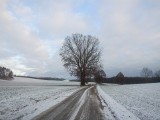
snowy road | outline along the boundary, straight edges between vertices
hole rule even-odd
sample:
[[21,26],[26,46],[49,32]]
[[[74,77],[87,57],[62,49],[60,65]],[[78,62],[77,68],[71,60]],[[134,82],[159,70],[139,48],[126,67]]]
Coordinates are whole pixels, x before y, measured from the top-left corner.
[[87,88],[82,89],[71,96],[69,97],[65,100],[59,104],[47,111],[43,113],[35,118],[33,119],[36,120],[103,120],[105,119],[104,116],[102,109],[103,108],[100,101],[98,100],[100,100],[97,95],[97,93],[96,86],[92,86]]

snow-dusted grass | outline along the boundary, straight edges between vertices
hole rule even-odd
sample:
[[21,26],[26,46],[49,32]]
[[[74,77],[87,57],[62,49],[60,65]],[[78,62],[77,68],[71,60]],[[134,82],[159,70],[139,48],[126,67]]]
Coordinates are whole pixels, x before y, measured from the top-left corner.
[[138,118],[133,114],[130,112],[124,107],[118,103],[112,98],[107,94],[98,86],[97,88],[99,95],[100,98],[102,102],[102,104],[104,107],[104,111],[106,119],[113,120],[118,120],[116,119],[121,120],[139,120],[139,118]]
[[[105,84],[100,86],[103,91],[104,91],[106,95],[107,93],[106,100],[108,95],[110,100],[110,98],[114,99],[115,102],[123,106],[129,111],[142,120],[160,120],[160,83],[154,83],[150,84],[143,84],[125,85]],[[112,106],[115,104],[111,103],[108,103],[109,105],[113,104]],[[119,109],[118,107],[117,109]]]
[[58,85],[70,85],[68,86],[73,85],[80,85],[80,83],[78,82],[70,82],[67,80],[62,81],[50,80],[42,80],[38,79],[26,78],[20,77],[16,77],[12,80],[1,80],[0,78],[0,86],[44,86],[49,85],[47,86],[51,85],[49,86],[54,85],[52,86]]
[[82,88],[78,86],[80,84],[78,83],[69,82],[47,81],[39,80],[24,78],[15,78],[15,80],[11,81],[6,81],[0,80],[0,119],[4,120],[19,119],[27,120],[32,118],[44,111],[55,105],[63,100],[76,91]]

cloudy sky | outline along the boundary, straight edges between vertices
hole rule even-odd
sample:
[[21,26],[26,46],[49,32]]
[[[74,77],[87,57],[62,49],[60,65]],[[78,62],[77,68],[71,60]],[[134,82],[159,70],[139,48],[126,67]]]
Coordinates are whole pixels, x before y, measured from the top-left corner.
[[20,75],[45,76],[49,76],[69,78],[69,74],[64,68],[59,55],[59,50],[63,43],[65,37],[74,33],[90,34],[99,38],[102,49],[102,62],[107,76],[113,76],[121,71],[127,76],[139,76],[143,67],[147,67],[155,71],[160,69],[160,0],[0,0],[0,66],[4,66],[12,69],[15,74]]

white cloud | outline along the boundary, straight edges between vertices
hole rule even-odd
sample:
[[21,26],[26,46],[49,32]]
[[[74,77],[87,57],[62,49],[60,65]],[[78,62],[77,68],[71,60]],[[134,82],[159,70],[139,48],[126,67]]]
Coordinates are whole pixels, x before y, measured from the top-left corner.
[[8,10],[3,8],[4,9],[1,9],[0,23],[1,25],[0,31],[1,37],[1,42],[6,44],[5,48],[6,47],[10,48],[14,50],[18,53],[23,54],[23,53],[28,56],[32,56],[32,55],[36,56],[40,58],[44,58],[47,57],[46,54],[45,47],[39,37],[34,34],[33,33],[30,28],[26,25],[22,23],[17,19],[13,16],[12,15]]
[[[84,14],[85,13],[75,12],[74,9],[75,5],[72,2],[74,1],[49,1],[47,5],[46,3],[45,6],[42,5],[44,7],[50,6],[48,7],[50,7],[45,13],[41,12],[43,13],[38,17],[39,21],[40,31],[40,35],[41,33],[45,36],[53,37],[55,40],[56,36],[59,40],[59,38],[64,39],[65,36],[77,32],[85,33],[89,31],[90,31],[90,22],[88,21],[87,20]],[[40,8],[39,12],[43,11],[43,8]],[[39,2],[39,7],[41,4]],[[78,6],[77,4],[76,6]]]
[[[43,1],[39,0],[30,2],[31,1],[11,0],[0,0],[0,43],[0,65],[4,65],[13,68],[16,73],[35,75],[49,75],[66,76],[66,70],[63,68],[61,60],[58,54],[64,39],[67,35],[78,32],[86,34],[91,34],[99,38],[103,49],[103,56],[102,56],[104,68],[109,75],[110,76],[114,75],[120,71],[124,72],[128,75],[138,75],[139,70],[143,67],[149,67],[154,70],[159,69],[160,65],[159,63],[160,59],[159,55],[160,49],[160,27],[159,23],[160,19],[160,2],[157,0],[149,1],[129,0],[101,0],[98,2],[94,0],[93,1],[77,0],[79,1],[69,0],[66,1],[62,0],[47,0]],[[94,11],[87,11],[92,7]]]
[[[113,71],[119,72],[119,70],[122,70],[129,75],[135,75],[134,72],[139,68],[141,68],[145,66],[150,67],[150,68],[155,70],[160,68],[160,64],[156,61],[159,61],[160,59],[159,55],[160,49],[158,46],[160,45],[159,37],[160,33],[160,29],[159,25],[160,15],[159,13],[160,9],[156,7],[152,6],[152,8],[147,8],[147,5],[145,5],[145,2],[143,3],[139,1],[131,0],[132,1],[123,0],[116,2],[118,1],[112,0],[114,1],[102,1],[104,2],[99,4],[100,8],[100,14],[102,21],[102,27],[99,36],[101,40],[102,46],[104,46],[103,53],[104,68],[110,70],[109,74],[114,75],[116,74]],[[144,8],[142,7],[145,6]]]
[[[26,72],[28,66],[23,65],[26,58],[31,67],[34,63],[38,63],[36,62],[33,63],[33,60],[39,61],[46,61],[44,60],[48,59],[48,53],[46,49],[46,46],[44,45],[42,40],[34,33],[30,27],[23,23],[18,19],[14,16],[12,14],[7,8],[7,0],[5,3],[3,0],[3,4],[1,1],[1,5],[0,10],[1,11],[0,16],[0,43],[1,41],[0,48],[1,46],[0,54],[2,55],[0,61],[1,65],[3,65],[7,67],[12,66],[11,68],[15,69],[15,71],[19,71],[23,70],[20,68],[24,68],[23,71]],[[20,62],[22,63],[17,62],[16,63],[15,65],[18,66],[18,63],[19,63],[19,66],[23,66],[24,67],[15,67],[13,66],[15,62],[11,58],[15,56],[20,56],[25,58]],[[5,61],[3,60],[6,56],[7,57]],[[37,67],[39,66],[34,66]]]

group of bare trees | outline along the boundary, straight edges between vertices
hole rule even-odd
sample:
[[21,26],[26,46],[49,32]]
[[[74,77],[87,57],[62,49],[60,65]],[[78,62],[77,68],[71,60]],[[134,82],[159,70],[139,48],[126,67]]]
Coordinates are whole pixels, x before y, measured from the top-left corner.
[[125,78],[122,72],[119,72],[115,78],[116,82],[116,83],[121,84],[125,83],[124,82],[124,78]]
[[60,51],[60,55],[62,58],[63,63],[64,61],[64,67],[69,71],[71,75],[78,77],[81,81],[81,85],[85,85],[86,82],[87,84],[87,78],[90,78],[95,77],[99,83],[102,80],[99,80],[105,76],[106,76],[103,70],[102,69],[100,61],[101,54],[101,50],[99,48],[99,42],[98,38],[94,37],[90,35],[84,35],[80,34],[76,33],[78,34],[72,34],[71,36],[67,36]]
[[0,66],[0,79],[7,79],[8,80],[9,79],[13,79],[13,73],[10,69],[3,67]]
[[155,72],[155,77],[160,77],[160,70],[159,70]]
[[93,76],[95,80],[97,83],[101,83],[104,82],[105,77],[106,79],[106,74],[102,68],[103,67],[100,66],[96,67],[95,71],[93,71]]
[[160,77],[160,70],[159,70],[154,73],[153,72],[152,70],[146,67],[144,67],[141,72],[141,76],[145,78],[158,77]]

